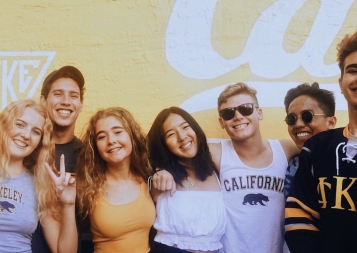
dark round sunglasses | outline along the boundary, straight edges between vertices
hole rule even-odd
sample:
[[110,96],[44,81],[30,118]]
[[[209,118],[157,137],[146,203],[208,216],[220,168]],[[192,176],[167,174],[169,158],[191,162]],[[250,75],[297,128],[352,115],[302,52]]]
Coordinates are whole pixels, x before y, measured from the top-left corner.
[[219,115],[223,120],[227,121],[232,119],[235,115],[235,111],[237,111],[243,116],[248,116],[252,114],[254,110],[254,107],[259,108],[253,103],[244,103],[246,104],[242,104],[236,107],[230,107],[223,109],[219,111]]
[[299,117],[300,118],[301,118],[303,122],[307,124],[311,122],[312,121],[314,116],[329,116],[325,114],[314,114],[311,112],[307,110],[303,110],[305,111],[302,111],[301,116],[297,116],[297,115],[293,113],[289,113],[286,117],[285,120],[286,124],[290,126],[295,125]]

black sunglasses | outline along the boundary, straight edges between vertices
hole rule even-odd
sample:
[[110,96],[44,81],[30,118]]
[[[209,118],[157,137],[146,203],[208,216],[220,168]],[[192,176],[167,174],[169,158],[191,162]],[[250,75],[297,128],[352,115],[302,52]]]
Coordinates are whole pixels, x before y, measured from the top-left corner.
[[225,121],[230,120],[235,117],[235,113],[236,109],[242,116],[248,116],[252,114],[254,110],[254,107],[259,108],[253,104],[255,103],[244,103],[246,104],[242,104],[236,107],[231,107],[223,109],[219,111],[219,116],[225,120]]
[[285,120],[286,124],[290,126],[295,125],[299,117],[300,118],[301,118],[303,122],[307,124],[311,122],[314,116],[329,116],[325,114],[314,114],[311,112],[307,110],[303,110],[305,111],[302,111],[301,116],[298,117],[297,115],[293,113],[289,113],[286,117]]

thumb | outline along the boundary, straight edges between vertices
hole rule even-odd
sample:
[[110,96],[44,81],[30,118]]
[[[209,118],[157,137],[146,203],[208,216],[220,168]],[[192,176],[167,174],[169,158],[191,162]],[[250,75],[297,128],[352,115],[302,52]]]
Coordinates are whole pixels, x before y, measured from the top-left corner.
[[177,183],[173,182],[172,189],[170,191],[170,196],[172,197],[176,191],[176,184]]

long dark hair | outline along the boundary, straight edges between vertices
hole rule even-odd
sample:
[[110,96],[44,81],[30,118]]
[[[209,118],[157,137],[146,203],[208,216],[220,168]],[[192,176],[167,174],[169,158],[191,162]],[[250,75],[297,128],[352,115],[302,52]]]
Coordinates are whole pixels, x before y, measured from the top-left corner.
[[151,165],[154,170],[157,168],[164,169],[171,173],[176,183],[182,186],[182,182],[187,176],[186,167],[178,163],[178,157],[173,154],[168,148],[165,142],[163,127],[164,123],[170,114],[176,114],[181,116],[190,126],[196,134],[197,138],[197,152],[196,156],[192,158],[192,162],[196,177],[202,181],[203,181],[215,171],[217,174],[217,171],[211,157],[207,143],[207,139],[202,129],[193,117],[186,111],[178,107],[171,107],[161,111],[155,119],[148,133],[149,149],[149,158]]

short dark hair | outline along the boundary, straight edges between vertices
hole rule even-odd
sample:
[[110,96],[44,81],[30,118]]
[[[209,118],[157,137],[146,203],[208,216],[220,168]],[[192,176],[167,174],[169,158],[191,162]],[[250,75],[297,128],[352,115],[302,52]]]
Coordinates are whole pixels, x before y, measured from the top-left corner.
[[210,175],[217,170],[211,158],[205,134],[202,129],[193,117],[186,111],[178,107],[171,107],[163,110],[156,117],[148,133],[149,149],[149,158],[151,165],[154,170],[157,168],[165,169],[171,173],[176,183],[182,186],[182,181],[187,177],[187,173],[185,167],[179,163],[177,158],[168,148],[165,142],[165,138],[164,134],[163,125],[170,114],[176,114],[181,116],[190,126],[196,134],[197,138],[197,154],[192,160],[192,162],[195,172],[197,178],[203,181]]
[[300,96],[305,95],[310,97],[314,99],[318,102],[319,106],[327,116],[334,116],[335,114],[335,101],[334,94],[330,91],[324,89],[320,89],[318,84],[319,83],[315,82],[310,85],[309,83],[304,83],[299,85],[295,88],[290,89],[287,93],[285,97],[284,102],[286,113],[288,113],[288,109],[292,101],[296,98]]
[[337,58],[339,67],[341,71],[341,77],[343,76],[344,70],[344,62],[347,56],[356,51],[357,51],[357,32],[354,32],[356,33],[350,35],[346,35],[338,45],[337,48]]
[[41,95],[43,95],[47,100],[47,97],[51,88],[51,85],[57,80],[61,78],[70,78],[75,81],[78,85],[80,89],[80,100],[83,101],[83,96],[85,91],[85,87],[84,86],[85,82],[84,78],[82,74],[76,67],[70,66],[65,66],[61,68],[50,73],[45,79],[42,86],[41,91]]

